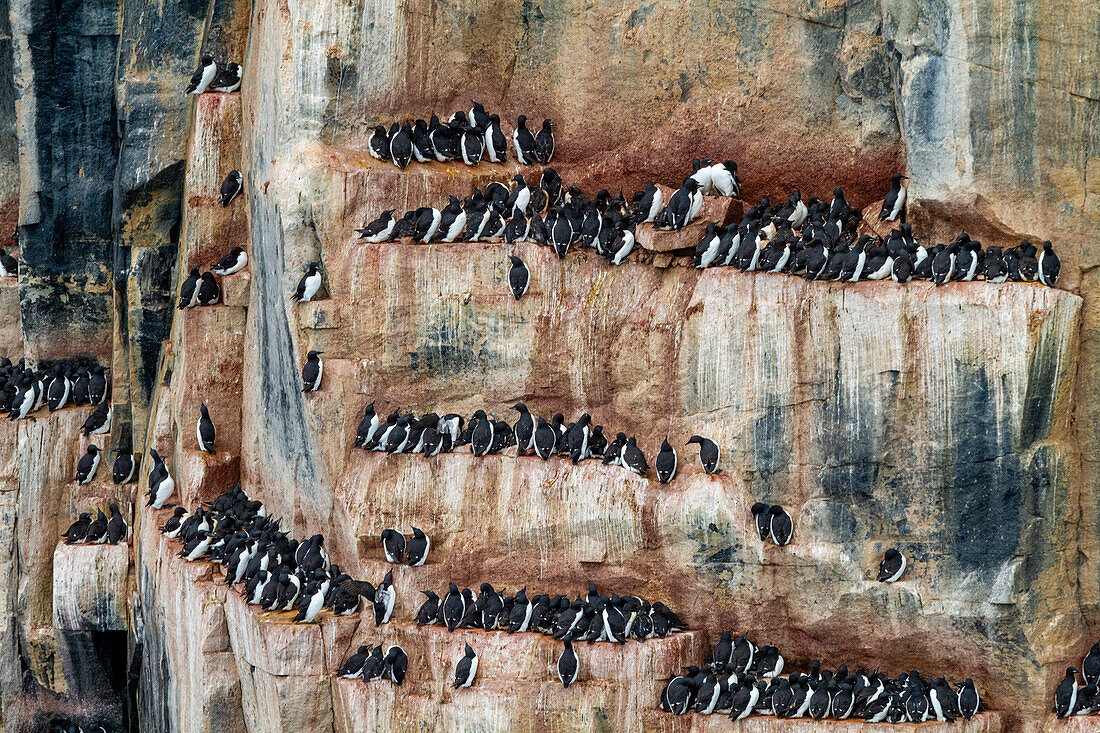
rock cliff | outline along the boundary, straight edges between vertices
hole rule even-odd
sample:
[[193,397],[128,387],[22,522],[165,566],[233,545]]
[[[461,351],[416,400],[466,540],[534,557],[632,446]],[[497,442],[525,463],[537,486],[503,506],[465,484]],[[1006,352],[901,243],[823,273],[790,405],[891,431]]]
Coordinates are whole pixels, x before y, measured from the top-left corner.
[[[54,714],[116,730],[180,731],[553,730],[716,730],[734,726],[723,719],[673,718],[654,709],[661,679],[674,667],[700,659],[725,627],[780,647],[793,665],[849,663],[897,672],[914,667],[975,679],[991,710],[960,731],[1085,728],[1049,722],[1050,692],[1068,664],[1076,664],[1100,630],[1100,384],[1095,269],[1100,34],[1090,4],[981,1],[911,4],[884,0],[795,3],[590,3],[196,2],[161,5],[0,0],[0,241],[14,231],[21,276],[0,282],[0,355],[35,363],[81,354],[111,367],[113,432],[83,438],[84,409],[0,426],[0,570],[0,728],[41,731]],[[910,174],[911,218],[921,238],[949,238],[962,226],[987,244],[1053,239],[1063,259],[1062,291],[1021,284],[827,284],[722,270],[698,272],[666,253],[643,251],[619,269],[578,251],[563,261],[530,244],[515,247],[532,271],[531,291],[518,302],[507,292],[504,244],[360,245],[354,230],[385,209],[435,204],[521,170],[509,165],[414,165],[403,173],[366,155],[370,125],[465,107],[473,96],[512,120],[522,112],[556,119],[560,173],[587,189],[679,183],[692,156],[737,159],[747,201],[843,187],[853,205],[873,204],[897,169]],[[144,482],[116,487],[106,475],[79,489],[69,480],[88,443],[158,450],[176,476],[178,502],[210,500],[238,479],[299,537],[323,531],[334,561],[371,580],[386,571],[376,537],[384,526],[424,526],[435,541],[428,566],[397,571],[396,623],[379,634],[364,615],[301,627],[255,613],[154,529],[166,516],[141,507]],[[364,403],[395,409],[504,413],[518,400],[545,414],[590,412],[605,428],[635,433],[650,457],[666,436],[680,449],[682,474],[668,487],[590,462],[574,468],[564,459],[382,456],[350,447]],[[580,592],[590,578],[606,588],[668,601],[691,625],[692,633],[620,648],[591,647],[578,686],[563,691],[553,678],[554,647],[541,637],[412,630],[419,589],[480,582]],[[334,678],[349,648],[380,638],[410,651],[410,673],[403,690]],[[234,245],[249,250],[249,269],[224,280],[223,304],[176,313],[173,298],[190,265],[210,266]],[[115,500],[132,518],[132,538],[115,548],[58,548],[59,535],[80,510]],[[245,66],[242,93],[185,97],[181,91],[201,51]],[[748,509],[756,499],[785,504],[796,521],[789,547],[760,546]],[[476,636],[486,665],[475,689],[451,691],[447,682],[464,637]],[[296,306],[288,297],[308,261],[323,263],[327,298]],[[682,444],[694,432],[723,446],[722,474],[705,476]],[[905,582],[883,587],[872,576],[887,546],[901,547],[913,561]],[[298,370],[310,348],[326,351],[325,388],[303,396]],[[193,436],[199,400],[207,401],[219,431],[217,453],[201,454]],[[245,174],[242,199],[222,209],[216,187],[233,167]],[[748,720],[741,730],[784,730],[812,724]]]

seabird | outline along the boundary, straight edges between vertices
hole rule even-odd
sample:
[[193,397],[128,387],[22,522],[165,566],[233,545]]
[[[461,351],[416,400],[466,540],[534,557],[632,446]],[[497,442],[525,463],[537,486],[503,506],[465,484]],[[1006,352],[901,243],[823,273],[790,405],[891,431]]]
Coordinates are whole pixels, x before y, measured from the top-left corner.
[[221,289],[219,284],[214,276],[211,272],[206,272],[201,275],[200,283],[196,293],[195,305],[200,306],[210,306],[219,303],[221,299]]
[[120,485],[128,483],[132,480],[136,470],[136,465],[132,454],[127,450],[120,447],[115,449],[118,454],[113,465],[112,476],[114,483]]
[[208,55],[203,55],[200,60],[198,67],[192,76],[186,90],[187,94],[201,94],[207,91],[207,89],[214,80],[218,74],[218,68],[212,56]]
[[771,508],[768,504],[761,502],[756,502],[751,508],[751,512],[754,517],[757,530],[761,541],[766,541],[770,538],[771,532],[770,528],[771,514]]
[[88,417],[83,424],[82,429],[84,435],[87,436],[94,434],[105,434],[110,432],[111,424],[111,408],[109,403],[103,403],[93,412]]
[[240,247],[234,247],[224,256],[219,261],[212,269],[212,273],[222,276],[226,276],[234,274],[240,271],[246,267],[248,263],[248,256],[244,249]]
[[364,239],[369,243],[377,243],[388,241],[395,228],[396,221],[393,216],[395,209],[390,209],[382,212],[380,216],[365,227],[356,231],[360,234],[360,238]]
[[668,484],[675,476],[677,468],[677,456],[675,451],[669,443],[667,439],[665,439],[655,460],[655,469],[660,484]]
[[323,375],[323,364],[319,356],[326,352],[312,350],[307,353],[307,360],[302,369],[303,392],[311,392],[316,391],[320,388]]
[[486,156],[491,163],[504,163],[507,159],[507,141],[500,127],[500,119],[498,114],[492,114],[486,119],[484,129],[484,143]]
[[454,688],[467,688],[471,686],[475,680],[478,666],[478,658],[471,646],[467,643],[465,646],[465,656],[456,664]]
[[535,158],[538,163],[545,165],[549,164],[553,156],[555,148],[555,143],[552,129],[553,123],[551,119],[545,119],[540,130],[535,136]]
[[895,173],[892,177],[892,183],[891,188],[884,198],[884,202],[879,214],[879,219],[886,221],[895,221],[902,214],[907,194],[906,189],[902,186],[901,181],[909,177]]
[[215,80],[209,85],[209,89],[214,92],[229,93],[237,91],[241,85],[240,65],[232,62],[227,65],[227,68],[220,72]]
[[61,535],[65,538],[65,544],[75,544],[83,542],[86,537],[92,521],[89,513],[81,513],[76,521],[72,523],[66,531]]
[[526,117],[522,115],[517,118],[517,125],[513,133],[513,145],[516,152],[517,161],[522,165],[532,165],[537,162],[536,149],[536,140],[534,135],[530,132],[526,126]]
[[1060,262],[1057,256],[1054,252],[1050,241],[1044,241],[1042,245],[1042,252],[1039,253],[1037,261],[1037,279],[1044,285],[1051,287],[1055,287],[1060,271]]
[[319,263],[315,262],[311,262],[300,280],[292,297],[295,300],[301,302],[309,302],[316,296],[321,286],[322,280]]
[[216,436],[216,429],[214,424],[210,418],[207,406],[204,402],[200,404],[200,416],[197,422],[196,428],[197,442],[200,449],[204,452],[210,454],[214,453],[215,440]]
[[178,309],[182,309],[194,306],[197,302],[198,290],[199,284],[201,277],[200,270],[196,265],[189,270],[189,275],[184,281],[181,286]]
[[1076,713],[1079,688],[1076,674],[1079,670],[1069,666],[1062,681],[1058,684],[1055,694],[1055,708],[1058,718],[1064,718]]
[[402,171],[406,169],[412,159],[412,138],[411,127],[407,121],[403,126],[399,127],[396,132],[391,129],[390,140],[390,158],[397,167]]
[[700,446],[699,451],[699,460],[706,474],[715,474],[721,472],[718,467],[720,460],[720,450],[718,445],[713,441],[698,435],[694,435],[688,440],[688,444],[697,444]]
[[890,548],[885,553],[884,558],[879,566],[878,579],[881,582],[893,583],[899,580],[906,570],[907,565],[907,561],[905,557],[901,552],[894,548]]
[[407,673],[408,659],[407,655],[401,647],[395,645],[390,647],[385,656],[384,661],[385,670],[383,676],[400,687]]
[[431,546],[430,540],[424,532],[415,526],[412,527],[413,533],[413,537],[408,540],[406,554],[406,561],[409,566],[414,567],[424,566]]
[[579,670],[579,663],[571,642],[567,638],[564,642],[564,649],[557,662],[557,671],[559,679],[562,683],[564,688],[567,688],[576,681]]
[[769,536],[772,542],[778,546],[786,546],[790,541],[793,530],[793,523],[789,514],[779,505],[775,505],[770,508],[769,531]]
[[242,175],[238,170],[234,169],[229,172],[221,184],[219,194],[220,202],[223,207],[227,207],[238,194],[242,191],[243,185],[243,179]]
[[160,510],[172,495],[174,491],[175,484],[164,462],[155,449],[150,449],[149,454],[155,464],[150,470],[147,483],[149,500],[146,505],[156,509]]
[[381,541],[386,561],[390,563],[400,563],[404,555],[406,543],[404,535],[397,530],[390,528],[382,530],[381,537]]
[[109,507],[111,515],[107,525],[107,529],[106,540],[108,544],[116,545],[126,537],[127,527],[125,520],[116,503],[111,503]]

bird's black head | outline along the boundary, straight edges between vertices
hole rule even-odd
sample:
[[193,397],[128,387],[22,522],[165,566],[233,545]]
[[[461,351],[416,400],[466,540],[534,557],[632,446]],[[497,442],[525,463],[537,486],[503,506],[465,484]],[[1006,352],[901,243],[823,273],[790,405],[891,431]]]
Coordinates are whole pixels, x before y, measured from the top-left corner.
[[200,60],[200,63],[204,66],[211,64],[214,60],[212,56],[208,55],[203,55]]
[[769,511],[768,505],[762,502],[757,502],[751,507],[751,511],[753,515],[758,515]]
[[543,123],[542,127],[544,131],[550,131],[554,123],[551,119],[545,119]]
[[885,559],[890,560],[897,558],[900,554],[898,550],[894,548],[891,548],[886,551],[885,555]]

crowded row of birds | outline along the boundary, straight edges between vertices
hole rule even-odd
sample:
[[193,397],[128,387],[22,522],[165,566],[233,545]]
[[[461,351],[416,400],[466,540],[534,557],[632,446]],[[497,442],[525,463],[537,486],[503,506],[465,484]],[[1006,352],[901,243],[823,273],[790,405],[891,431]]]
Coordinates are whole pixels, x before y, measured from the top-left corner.
[[[1080,669],[1070,667],[1066,669],[1066,674],[1056,688],[1054,698],[1054,709],[1059,718],[1081,715],[1093,715],[1100,714],[1100,643],[1096,643],[1091,648],[1082,661]],[[1077,679],[1080,673],[1083,684]]]
[[[885,237],[859,233],[863,214],[847,202],[841,189],[836,188],[829,203],[815,197],[805,202],[797,189],[782,203],[773,205],[767,196],[746,211],[736,224],[708,223],[695,248],[692,259],[697,269],[728,266],[744,271],[794,274],[812,280],[855,282],[862,280],[928,280],[940,285],[951,281],[1036,282],[1055,287],[1061,266],[1050,242],[1043,242],[1041,250],[1026,240],[1012,248],[986,247],[963,231],[952,243],[928,246],[915,240],[910,223],[903,221]],[[740,196],[741,186],[735,161],[694,160],[694,171],[665,203],[661,189],[651,182],[627,202],[621,191],[614,197],[605,189],[589,200],[576,186],[566,188],[553,168],[545,168],[536,187],[518,173],[509,184],[493,182],[462,200],[452,195],[443,209],[421,206],[396,218],[391,208],[357,232],[368,243],[392,242],[404,238],[421,243],[467,241],[529,242],[552,246],[561,259],[575,246],[592,249],[618,266],[636,249],[636,225],[649,222],[658,230],[679,230],[697,220],[706,194]],[[896,174],[879,213],[880,220],[892,223],[904,218],[904,176]],[[514,255],[512,261],[518,282],[510,282],[516,299],[526,292],[530,274]]]
[[670,608],[660,601],[652,603],[637,596],[602,595],[590,581],[587,594],[571,599],[565,595],[535,594],[528,596],[526,586],[511,596],[487,583],[481,583],[476,599],[469,587],[461,590],[452,581],[442,598],[432,590],[420,591],[427,597],[415,615],[417,626],[437,625],[446,627],[448,631],[467,628],[488,631],[503,630],[510,634],[536,632],[564,641],[610,642],[622,644],[631,639],[642,642],[650,638],[663,638],[670,634],[685,630],[686,626]]
[[109,383],[105,367],[90,364],[83,358],[59,361],[46,368],[30,369],[24,358],[14,364],[5,357],[0,359],[0,411],[9,413],[9,419],[35,419],[33,415],[45,406],[52,413],[68,407],[97,406],[82,426],[84,435],[109,433],[110,427]]
[[65,544],[105,544],[116,545],[126,539],[128,528],[125,518],[116,503],[111,503],[109,507],[110,517],[106,516],[101,508],[96,508],[97,516],[94,520],[89,512],[82,512],[62,535],[65,539]]
[[[407,453],[432,457],[469,444],[472,454],[479,457],[500,453],[514,445],[518,456],[535,455],[547,461],[551,456],[566,456],[575,464],[586,459],[601,459],[604,464],[623,467],[643,477],[647,477],[649,465],[635,438],[619,432],[610,442],[603,433],[603,425],[593,425],[591,416],[584,412],[576,422],[566,423],[561,413],[555,414],[550,421],[532,414],[523,402],[512,405],[518,416],[514,424],[491,417],[481,409],[468,418],[454,413],[417,415],[396,410],[384,418],[372,402],[367,405],[356,431],[354,447],[394,454]],[[655,461],[656,475],[660,483],[667,484],[675,477],[678,467],[677,451],[665,439]],[[711,474],[719,472],[720,449],[714,441],[695,435],[687,443],[700,445],[699,458],[705,473]],[[303,391],[314,391],[320,387],[323,370],[319,352],[310,351],[302,371]]]
[[189,511],[183,506],[174,507],[172,516],[159,528],[166,537],[179,540],[183,546],[178,554],[189,562],[214,561],[223,567],[225,584],[236,586],[247,605],[256,605],[266,611],[297,611],[294,622],[313,623],[324,609],[332,609],[333,615],[344,616],[357,613],[364,598],[373,608],[377,626],[389,623],[395,599],[392,571],[387,572],[380,585],[356,580],[329,561],[323,538],[319,533],[300,543],[280,528],[280,520],[269,516],[262,503],[250,499],[237,484],[209,504]]
[[678,674],[673,673],[660,694],[660,708],[677,716],[692,712],[704,715],[723,713],[738,721],[755,714],[794,719],[808,717],[814,720],[859,718],[872,723],[919,723],[929,721],[952,722],[959,718],[970,719],[982,709],[981,699],[972,679],[953,685],[943,677],[926,677],[914,670],[891,679],[879,671],[850,673],[843,665],[834,672],[814,661],[809,673],[792,672],[782,677],[786,662],[778,648],[771,646],[758,647],[743,634],[735,638],[733,632],[726,630],[712,649],[711,658],[701,667],[691,665]]
[[[482,104],[472,100],[472,107],[468,111],[456,111],[444,123],[433,113],[428,121],[419,119],[374,127],[368,141],[369,154],[378,160],[389,161],[404,171],[411,162],[426,163],[434,160],[440,162],[459,161],[473,167],[484,161],[492,163],[505,163],[508,159],[509,138],[502,129],[500,115],[488,113]],[[552,120],[545,118],[540,129],[533,133],[527,126],[527,116],[520,115],[510,138],[516,161],[522,165],[549,164],[554,155],[555,145]]]

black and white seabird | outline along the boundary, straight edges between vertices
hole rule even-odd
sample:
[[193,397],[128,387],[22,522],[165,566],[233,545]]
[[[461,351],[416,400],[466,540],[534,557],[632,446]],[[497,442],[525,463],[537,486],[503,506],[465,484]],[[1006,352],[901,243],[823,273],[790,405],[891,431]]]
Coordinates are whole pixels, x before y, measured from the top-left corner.
[[212,269],[212,273],[222,276],[226,276],[234,274],[240,271],[246,267],[248,263],[248,256],[244,249],[240,247],[234,247],[224,256],[219,261]]
[[567,688],[576,681],[579,670],[579,663],[577,657],[570,640],[566,639],[564,642],[564,648],[557,662],[557,671],[559,679],[565,688]]
[[362,677],[362,672],[363,666],[370,655],[372,650],[371,645],[361,645],[355,654],[351,655],[341,666],[337,671],[337,675],[342,678],[349,679],[357,679]]
[[688,439],[688,444],[699,444],[699,460],[706,474],[715,474],[721,472],[718,467],[720,460],[720,450],[718,445],[713,441],[698,435],[693,435]]
[[490,122],[491,117],[482,104],[475,100],[471,100],[472,106],[467,115],[470,124],[482,127],[487,127]]
[[65,538],[65,544],[75,544],[82,543],[85,539],[88,533],[92,521],[89,513],[81,513],[76,521],[72,523],[66,531],[61,535]]
[[454,688],[468,688],[474,683],[476,676],[478,664],[478,658],[472,647],[467,643],[465,646],[465,655],[459,661],[456,666],[455,675]]
[[885,553],[884,558],[880,564],[877,578],[881,582],[893,583],[899,580],[906,570],[907,565],[907,561],[904,555],[895,548],[890,548]]
[[85,436],[96,434],[105,434],[110,432],[111,426],[111,408],[109,403],[103,403],[93,412],[88,417],[85,421],[82,427],[82,431]]
[[406,652],[399,646],[394,646],[390,647],[385,656],[384,661],[385,668],[384,677],[400,687],[406,675],[408,666],[408,658]]
[[381,645],[375,647],[365,661],[362,670],[362,679],[366,682],[382,678],[385,672],[385,664]]
[[220,71],[216,79],[210,84],[209,89],[214,92],[229,93],[235,92],[240,88],[242,79],[240,66],[236,63],[232,62],[227,65],[226,69]]
[[[905,188],[902,186],[901,181],[907,179],[907,176],[895,173],[892,177],[892,183],[891,188],[884,198],[883,205],[879,214],[879,219],[886,221],[896,221],[903,211],[907,193]],[[904,222],[904,215],[902,219]]]
[[551,119],[545,119],[540,130],[535,136],[535,160],[542,165],[546,165],[550,163],[555,150],[555,143],[552,129],[553,123]]
[[218,75],[218,68],[212,56],[208,55],[203,55],[200,60],[198,67],[192,76],[186,90],[187,94],[201,94],[205,92]]
[[623,449],[622,460],[623,464],[626,468],[642,477],[646,476],[648,470],[648,466],[644,455],[640,448],[637,446],[635,437],[630,437]]
[[101,405],[105,403],[108,395],[108,382],[106,374],[106,369],[102,366],[94,366],[88,376],[88,403],[94,405]]
[[238,170],[234,169],[229,172],[221,184],[219,194],[220,202],[223,207],[227,207],[242,190],[243,186],[243,179],[242,175]]
[[510,408],[519,413],[519,417],[516,421],[513,427],[513,432],[517,448],[517,455],[522,456],[527,454],[527,452],[534,449],[535,422],[534,417],[529,411],[525,404],[521,403],[517,403]]
[[666,225],[673,230],[680,230],[689,224],[698,213],[702,205],[702,195],[699,180],[689,177],[684,183],[670,198],[669,202],[664,211],[666,218]]
[[517,161],[522,165],[533,165],[537,162],[536,149],[536,141],[535,137],[526,126],[526,117],[522,115],[518,117],[516,127],[513,133],[513,144],[516,154]]
[[440,617],[443,623],[451,633],[454,631],[465,616],[466,612],[466,602],[464,597],[455,584],[451,582],[447,593],[444,597],[439,610]]
[[94,480],[100,461],[100,449],[94,445],[89,445],[85,453],[78,462],[74,481],[81,485],[89,483]]
[[374,407],[375,403],[373,401],[366,406],[364,411],[364,415],[357,429],[356,437],[354,443],[355,447],[360,447],[367,448],[371,443],[377,434],[382,423],[380,417]]
[[72,388],[72,383],[69,378],[69,376],[59,364],[54,368],[54,375],[46,390],[46,400],[50,413],[63,408],[68,404]]
[[13,256],[4,248],[0,246],[0,277],[18,277],[18,260]]
[[761,541],[766,541],[770,539],[770,534],[771,508],[768,504],[761,502],[756,502],[751,508],[751,512],[754,517],[756,527]]
[[214,449],[216,436],[216,428],[209,415],[208,409],[204,402],[200,404],[200,416],[197,422],[196,429],[197,443],[200,449],[204,452],[210,454],[214,453]]
[[493,420],[489,419],[483,410],[479,410],[474,413],[474,417],[471,421],[473,425],[473,429],[471,433],[471,451],[475,456],[482,457],[488,454],[493,443],[494,435],[494,424]]
[[1042,245],[1043,248],[1038,257],[1037,279],[1044,285],[1055,288],[1060,271],[1060,260],[1054,252],[1050,241],[1044,241]]
[[178,505],[174,510],[172,516],[160,527],[160,531],[168,538],[176,538],[180,533],[183,522],[188,515],[186,508]]
[[396,221],[393,216],[394,209],[382,211],[380,216],[365,227],[357,230],[361,238],[365,239],[368,243],[377,243],[388,241],[395,228]]
[[1078,671],[1075,667],[1068,667],[1064,679],[1058,685],[1055,692],[1055,708],[1058,718],[1064,718],[1075,714],[1077,707],[1079,687],[1076,675]]
[[123,485],[130,482],[136,472],[136,465],[132,455],[128,449],[116,448],[115,450],[118,454],[112,468],[112,477],[115,484]]
[[221,299],[221,289],[219,284],[212,272],[204,272],[201,276],[199,286],[196,293],[195,306],[210,306],[219,303]]
[[396,593],[393,587],[393,575],[392,570],[389,570],[384,577],[383,581],[376,589],[374,595],[373,604],[376,626],[380,626],[389,622],[391,618],[396,596]]
[[109,507],[111,515],[107,525],[106,542],[112,545],[116,545],[126,537],[127,531],[127,525],[125,520],[116,503],[111,503]]
[[374,158],[380,160],[390,160],[390,145],[389,134],[384,126],[378,125],[373,128],[368,143],[369,154]]
[[184,281],[181,286],[179,303],[178,308],[182,309],[194,306],[197,302],[198,290],[201,277],[199,267],[195,266],[189,270],[189,275]]
[[390,158],[397,167],[402,170],[406,169],[412,159],[412,134],[411,127],[407,121],[403,126],[399,127],[395,133],[391,129],[390,142]]
[[507,159],[507,141],[500,127],[500,116],[492,113],[485,121],[484,130],[484,137],[485,155],[491,163],[504,163]]
[[418,627],[426,625],[436,624],[437,622],[441,622],[440,613],[440,600],[438,596],[434,591],[429,590],[425,590],[420,592],[426,596],[426,600],[418,610],[415,618]]
[[958,691],[958,708],[961,715],[968,720],[978,713],[981,707],[981,700],[979,695],[971,678],[967,678]]
[[719,196],[734,197],[740,196],[740,182],[737,177],[737,165],[734,161],[728,160],[720,163],[715,163],[710,166],[711,174],[711,187]]
[[476,126],[468,125],[463,128],[461,133],[459,147],[462,159],[465,164],[469,166],[476,166],[480,164],[484,151],[484,133],[483,129]]
[[554,428],[543,418],[539,416],[538,421],[538,425],[535,431],[533,439],[535,453],[545,461],[554,453],[558,439],[558,435]]
[[386,561],[392,563],[400,563],[404,556],[406,541],[404,535],[396,529],[389,528],[382,530],[381,537],[381,542]]
[[315,262],[311,262],[300,280],[292,297],[295,301],[302,302],[307,302],[312,301],[320,289],[322,282],[322,278],[319,263]]
[[317,391],[321,386],[323,374],[323,364],[319,356],[325,352],[310,350],[307,355],[307,360],[302,369],[303,392],[310,392]]
[[102,544],[106,539],[109,520],[104,514],[101,509],[97,509],[97,518],[90,524],[84,540],[84,544]]
[[406,554],[406,561],[409,566],[416,567],[425,565],[431,544],[430,539],[421,529],[412,526],[413,533],[413,537],[408,540]]
[[636,224],[632,223],[627,226],[619,230],[611,244],[612,251],[611,264],[620,266],[634,249],[636,244],[635,225]]
[[155,509],[161,509],[172,495],[174,491],[175,483],[164,462],[155,449],[150,449],[149,454],[155,465],[150,469],[147,483],[149,500],[146,506],[151,506]]
[[663,204],[663,196],[659,188],[653,182],[648,182],[645,187],[644,191],[637,203],[635,220],[639,222],[653,222],[657,215],[661,211]]
[[659,483],[664,484],[668,484],[675,476],[677,469],[677,456],[675,451],[669,443],[667,439],[665,439],[655,460],[655,468]]
[[509,257],[511,264],[508,275],[509,285],[511,292],[516,300],[520,299],[528,290],[530,279],[530,274],[528,269],[524,262],[518,257],[513,255]]
[[769,537],[773,543],[779,546],[786,546],[790,541],[793,530],[793,523],[789,514],[779,505],[773,505],[769,511],[770,516],[769,523]]

